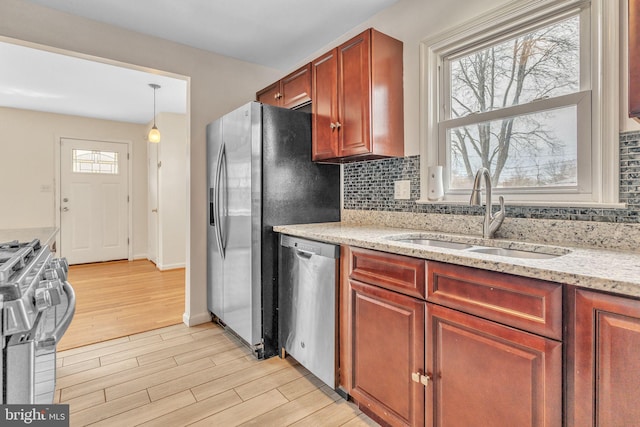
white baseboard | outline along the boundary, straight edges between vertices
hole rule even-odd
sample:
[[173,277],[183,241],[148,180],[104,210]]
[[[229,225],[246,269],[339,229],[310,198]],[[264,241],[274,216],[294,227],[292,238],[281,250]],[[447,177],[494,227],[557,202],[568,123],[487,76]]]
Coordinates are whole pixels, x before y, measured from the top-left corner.
[[175,263],[173,264],[167,264],[157,265],[158,269],[162,271],[167,270],[182,268],[185,268],[185,263]]
[[193,326],[209,322],[211,321],[211,316],[209,312],[206,312],[193,315],[190,315],[185,312],[183,315],[183,322],[188,326]]

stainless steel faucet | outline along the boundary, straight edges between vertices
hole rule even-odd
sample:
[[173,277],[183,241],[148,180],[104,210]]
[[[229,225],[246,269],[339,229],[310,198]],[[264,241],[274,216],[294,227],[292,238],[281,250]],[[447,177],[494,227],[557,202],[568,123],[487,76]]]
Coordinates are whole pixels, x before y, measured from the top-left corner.
[[499,196],[500,210],[495,213],[495,216],[492,212],[491,195],[492,187],[490,173],[487,168],[482,167],[476,172],[470,200],[470,205],[477,206],[481,206],[481,179],[484,177],[486,193],[485,212],[483,227],[483,238],[492,238],[501,225],[505,217],[504,197]]

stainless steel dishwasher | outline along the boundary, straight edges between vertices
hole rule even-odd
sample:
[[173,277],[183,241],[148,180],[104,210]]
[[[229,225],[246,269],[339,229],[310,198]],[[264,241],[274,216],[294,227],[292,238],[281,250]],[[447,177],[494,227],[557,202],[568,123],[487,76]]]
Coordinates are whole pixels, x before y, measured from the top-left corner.
[[282,358],[288,353],[313,374],[332,388],[336,389],[336,340],[337,334],[336,309],[337,305],[336,283],[338,272],[339,246],[289,236],[281,235],[279,261],[278,317],[279,323],[279,343]]

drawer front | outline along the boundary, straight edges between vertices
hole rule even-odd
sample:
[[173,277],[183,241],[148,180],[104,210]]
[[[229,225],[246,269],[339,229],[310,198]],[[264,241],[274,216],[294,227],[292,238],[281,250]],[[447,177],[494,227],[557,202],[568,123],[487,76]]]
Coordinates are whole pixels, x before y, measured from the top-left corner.
[[562,340],[562,285],[544,281],[506,274],[434,262],[427,262],[428,301],[498,322],[510,326],[557,340]]
[[426,295],[425,287],[425,260],[356,248],[351,248],[349,278],[363,282],[375,285],[411,296],[424,299]]

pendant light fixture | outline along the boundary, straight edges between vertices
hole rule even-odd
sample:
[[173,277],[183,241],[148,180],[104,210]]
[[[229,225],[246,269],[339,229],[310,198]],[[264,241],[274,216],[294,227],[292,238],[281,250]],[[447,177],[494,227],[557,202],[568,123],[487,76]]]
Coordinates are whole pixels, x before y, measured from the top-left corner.
[[157,127],[155,122],[156,112],[156,90],[160,88],[161,86],[157,84],[152,83],[148,85],[153,89],[154,93],[153,114],[153,126],[149,132],[148,137],[148,141],[154,143],[159,143],[161,135]]

